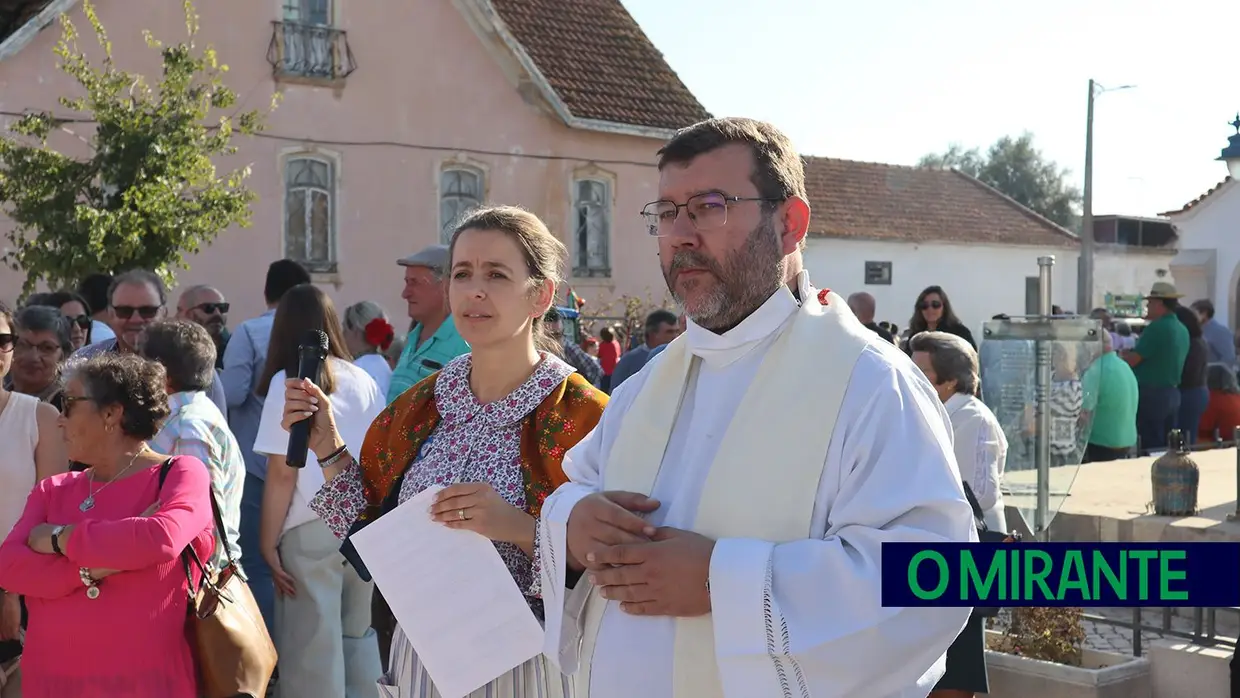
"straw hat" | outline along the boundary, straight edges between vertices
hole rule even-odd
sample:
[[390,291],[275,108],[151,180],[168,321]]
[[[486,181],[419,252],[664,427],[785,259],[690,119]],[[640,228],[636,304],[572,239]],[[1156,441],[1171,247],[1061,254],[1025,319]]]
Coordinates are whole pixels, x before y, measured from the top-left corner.
[[1158,281],[1152,285],[1150,293],[1145,296],[1146,299],[1178,299],[1184,297],[1183,294],[1179,293],[1174,285],[1168,282],[1162,281]]

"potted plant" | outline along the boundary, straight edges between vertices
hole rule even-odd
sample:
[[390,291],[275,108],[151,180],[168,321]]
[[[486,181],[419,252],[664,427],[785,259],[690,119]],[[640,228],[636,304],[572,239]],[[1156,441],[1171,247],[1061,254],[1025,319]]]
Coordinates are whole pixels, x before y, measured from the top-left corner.
[[1059,698],[1151,698],[1148,659],[1084,649],[1085,633],[1082,622],[1083,609],[1076,607],[1040,608],[1022,607],[1008,609],[1006,627],[1002,630],[988,629],[986,655],[992,695],[998,698],[1040,698],[1048,696]]

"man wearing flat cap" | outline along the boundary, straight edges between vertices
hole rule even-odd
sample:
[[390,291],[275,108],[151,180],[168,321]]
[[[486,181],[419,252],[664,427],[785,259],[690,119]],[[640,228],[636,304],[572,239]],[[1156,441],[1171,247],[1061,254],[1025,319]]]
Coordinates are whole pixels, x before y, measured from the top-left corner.
[[394,369],[386,399],[389,404],[409,388],[441,368],[456,357],[469,352],[469,346],[459,335],[449,311],[447,299],[448,267],[450,260],[450,251],[447,245],[432,245],[397,262],[405,268],[403,298],[407,304],[409,316],[415,324],[408,336],[406,345]]
[[1139,385],[1139,399],[1137,417],[1138,436],[1142,450],[1162,450],[1167,447],[1168,433],[1175,426],[1180,406],[1180,382],[1190,343],[1187,329],[1176,316],[1176,309],[1182,296],[1170,282],[1155,282],[1145,298],[1147,323],[1133,349],[1124,353],[1123,359],[1132,367]]
[[[448,269],[450,262],[450,251],[447,245],[432,245],[396,262],[404,268],[404,288],[401,295],[407,304],[408,314],[414,324],[408,335],[406,344],[394,368],[386,399],[389,405],[404,392],[457,357],[470,351],[468,344],[460,337],[449,311],[447,297]],[[378,635],[380,655],[384,660],[384,671],[388,670],[387,662],[395,620],[381,593],[376,588],[372,606],[372,625]]]

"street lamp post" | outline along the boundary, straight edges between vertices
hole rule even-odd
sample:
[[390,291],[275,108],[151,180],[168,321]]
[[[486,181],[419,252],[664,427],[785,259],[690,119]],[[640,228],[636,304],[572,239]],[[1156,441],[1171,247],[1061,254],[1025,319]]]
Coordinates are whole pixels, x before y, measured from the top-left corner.
[[1236,134],[1229,137],[1229,145],[1221,151],[1221,155],[1217,160],[1224,162],[1227,166],[1231,179],[1240,181],[1240,113],[1238,113],[1235,120],[1229,124],[1236,129]]
[[1095,97],[1097,93],[1095,80],[1090,79],[1087,107],[1086,146],[1084,173],[1083,202],[1080,235],[1081,247],[1080,264],[1078,273],[1077,314],[1082,316],[1090,313],[1093,307],[1093,278],[1094,274],[1095,238],[1093,228],[1092,197],[1093,180],[1093,122]]
[[1086,147],[1081,225],[1080,232],[1081,251],[1078,270],[1077,301],[1077,314],[1086,316],[1093,308],[1094,271],[1096,243],[1093,230],[1093,137],[1094,103],[1097,96],[1106,92],[1130,89],[1135,85],[1125,85],[1113,88],[1105,88],[1090,78],[1087,106]]

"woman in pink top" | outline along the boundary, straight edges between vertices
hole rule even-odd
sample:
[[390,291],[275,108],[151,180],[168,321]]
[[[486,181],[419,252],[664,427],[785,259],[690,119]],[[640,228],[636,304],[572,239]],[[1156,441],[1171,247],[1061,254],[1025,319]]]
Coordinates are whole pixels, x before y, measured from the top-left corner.
[[0,587],[25,597],[30,618],[22,661],[24,698],[197,698],[196,672],[186,634],[187,578],[178,556],[190,543],[204,560],[213,547],[209,473],[199,459],[183,456],[175,458],[161,490],[158,479],[161,465],[168,457],[151,452],[146,444],[168,412],[164,367],[134,356],[109,353],[71,367],[61,420],[69,457],[90,466],[86,471],[65,473],[42,480],[30,494],[23,515],[0,548]]

